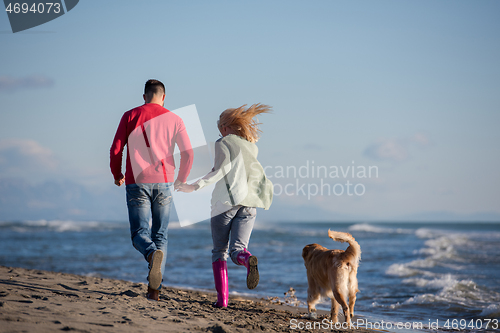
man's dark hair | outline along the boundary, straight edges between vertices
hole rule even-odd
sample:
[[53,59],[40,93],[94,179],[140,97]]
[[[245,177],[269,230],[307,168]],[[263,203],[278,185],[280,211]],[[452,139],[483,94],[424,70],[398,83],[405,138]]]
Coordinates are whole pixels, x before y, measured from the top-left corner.
[[165,94],[165,87],[163,83],[158,80],[152,79],[151,79],[147,81],[145,85],[144,94],[148,95],[149,94],[153,95],[160,94]]

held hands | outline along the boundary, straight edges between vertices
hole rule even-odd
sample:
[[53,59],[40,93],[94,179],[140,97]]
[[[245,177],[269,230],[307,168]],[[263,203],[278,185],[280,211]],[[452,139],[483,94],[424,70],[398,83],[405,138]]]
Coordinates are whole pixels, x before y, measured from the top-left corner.
[[176,181],[175,179],[174,186],[174,190],[178,191],[180,186],[186,183],[182,182],[178,179]]
[[198,189],[199,186],[197,185],[190,185],[184,182],[182,182],[177,179],[174,184],[174,190],[186,193],[190,193]]
[[175,190],[186,193],[190,193],[194,191],[198,188],[198,185],[192,184],[191,185],[189,184],[184,183],[182,184]]
[[[198,188],[198,185],[190,185],[186,183],[184,183],[178,180],[177,179],[174,183],[174,190],[183,192],[188,193],[190,193],[194,191]],[[123,185],[125,181],[125,177],[123,176],[119,179],[115,179],[114,184],[115,182],[115,185],[119,186]]]

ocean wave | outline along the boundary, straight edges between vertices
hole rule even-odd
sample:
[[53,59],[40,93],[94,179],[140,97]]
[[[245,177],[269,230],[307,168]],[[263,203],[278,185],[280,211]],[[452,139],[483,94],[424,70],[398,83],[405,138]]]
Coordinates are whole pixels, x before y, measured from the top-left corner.
[[426,228],[420,228],[415,231],[415,234],[417,237],[425,239],[426,238],[432,238],[436,237],[437,233],[439,233],[439,231],[437,230]]
[[422,274],[424,273],[420,270],[409,267],[408,264],[395,263],[397,264],[393,264],[388,267],[385,273],[388,275],[402,277],[408,277]]
[[463,253],[459,253],[458,249],[462,249],[468,246],[473,246],[474,243],[466,236],[460,233],[456,233],[446,232],[446,236],[443,231],[439,231],[421,228],[416,231],[416,234],[421,238],[428,238],[424,243],[424,247],[413,252],[415,254],[420,254],[426,257],[416,259],[405,264],[407,267],[427,268],[429,269],[437,266],[451,269],[457,271],[465,269],[464,263],[467,261]]
[[377,226],[365,223],[360,223],[362,224],[356,224],[349,227],[349,231],[359,231],[375,233],[379,233],[400,234],[408,234],[413,233],[413,231],[409,229],[397,228],[392,228]]
[[435,277],[436,274],[423,268],[431,268],[437,265],[435,261],[424,259],[418,259],[405,263],[396,263],[391,265],[387,268],[385,273],[392,276],[405,277],[417,276],[418,275],[428,277]]
[[109,222],[87,221],[59,220],[36,220],[32,221],[28,220],[29,221],[4,222],[0,222],[0,229],[9,230],[17,232],[22,232],[41,231],[45,230],[59,232],[82,232],[96,230],[101,230],[118,229],[128,227],[128,223],[118,222]]
[[435,278],[431,280],[423,278],[416,278],[404,279],[402,283],[413,284],[420,287],[436,288],[441,289],[448,288],[452,288],[456,287],[459,283],[468,285],[472,285],[474,289],[475,283],[471,280],[467,280],[459,281],[451,274],[445,274],[445,275]]
[[386,275],[399,277],[408,290],[413,290],[415,295],[402,302],[395,302],[384,307],[394,309],[416,307],[444,307],[458,312],[478,315],[481,311],[481,317],[491,317],[498,316],[500,309],[500,294],[491,286],[477,284],[475,277],[481,278],[479,272],[469,272],[470,265],[478,265],[473,259],[479,256],[494,256],[498,251],[497,232],[464,232],[453,230],[443,230],[427,228],[420,228],[415,231],[415,236],[423,240],[423,247],[412,251],[415,257],[407,262],[401,263],[394,263],[387,268]]
[[477,242],[478,241],[485,240],[489,241],[500,240],[500,232],[490,230],[486,232],[478,230],[470,230],[466,232],[464,231],[438,229],[424,228],[420,228],[415,231],[415,235],[422,239],[433,239],[437,238],[446,237],[450,239],[455,239],[455,238],[459,241],[465,239],[469,241],[473,240]]
[[[403,280],[404,283],[411,284],[427,289],[426,293],[414,296],[405,301],[402,305],[426,305],[436,303],[441,303],[449,305],[453,305],[469,309],[482,310],[481,316],[494,316],[500,309],[500,308],[491,305],[483,309],[483,305],[494,303],[500,301],[500,294],[483,286],[478,285],[475,281],[468,279],[461,280],[451,274],[447,274],[440,277],[432,279],[416,278],[412,278]],[[432,290],[438,290],[435,293],[428,292]]]
[[496,318],[500,317],[500,304],[492,304],[484,308],[480,314],[480,317],[491,318]]
[[453,270],[458,271],[465,269],[465,266],[446,263],[440,263],[434,260],[430,259],[419,259],[406,263],[398,263],[390,265],[386,270],[384,274],[388,275],[402,277],[408,277],[415,276],[419,275],[427,277],[434,277],[438,274],[432,272],[424,269],[429,269],[438,266],[448,268]]
[[472,245],[467,237],[460,235],[452,235],[450,236],[443,236],[436,238],[427,240],[424,244],[426,247],[416,251],[417,254],[422,254],[426,255],[426,259],[418,259],[408,264],[411,266],[424,267],[431,267],[438,266],[447,267],[456,270],[463,269],[464,266],[456,265],[457,262],[462,263],[466,260],[457,252],[456,248]]
[[436,266],[436,261],[428,258],[424,259],[420,259],[414,260],[405,264],[406,265],[409,267],[418,268],[431,268]]

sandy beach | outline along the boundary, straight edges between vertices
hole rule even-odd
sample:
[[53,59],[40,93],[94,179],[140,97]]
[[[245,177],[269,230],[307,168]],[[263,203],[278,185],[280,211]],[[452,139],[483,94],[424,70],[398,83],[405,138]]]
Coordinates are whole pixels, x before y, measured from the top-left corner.
[[[0,266],[0,332],[46,332],[63,331],[86,332],[258,332],[297,332],[291,326],[291,320],[307,325],[308,320],[301,318],[305,315],[306,309],[277,304],[270,300],[230,296],[228,309],[216,309],[211,306],[216,299],[215,293],[163,287],[159,302],[148,301],[145,297],[146,284],[37,270]],[[318,321],[328,317],[326,312],[320,310]],[[326,330],[314,328],[313,332],[321,332]],[[358,328],[356,332],[367,331]],[[327,329],[328,332],[339,331]]]

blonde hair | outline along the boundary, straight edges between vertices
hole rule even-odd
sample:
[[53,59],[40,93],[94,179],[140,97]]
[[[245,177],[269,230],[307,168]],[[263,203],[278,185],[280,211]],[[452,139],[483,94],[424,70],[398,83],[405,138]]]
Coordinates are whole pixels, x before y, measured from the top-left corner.
[[259,132],[261,132],[258,127],[258,119],[253,119],[256,115],[263,113],[270,113],[272,108],[272,107],[258,103],[253,105],[246,109],[245,110],[246,104],[238,108],[227,109],[221,113],[218,123],[219,130],[223,127],[229,127],[240,136],[253,143],[257,142],[259,137]]

